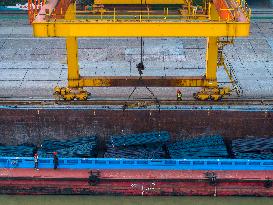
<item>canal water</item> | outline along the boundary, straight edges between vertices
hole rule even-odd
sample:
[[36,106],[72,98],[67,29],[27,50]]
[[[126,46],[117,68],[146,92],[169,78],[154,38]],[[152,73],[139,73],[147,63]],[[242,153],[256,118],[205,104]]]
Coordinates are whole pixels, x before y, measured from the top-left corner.
[[131,197],[109,196],[22,196],[0,195],[0,205],[87,205],[91,204],[98,205],[273,205],[273,198],[259,197]]
[[268,9],[273,8],[273,0],[246,0],[246,1],[252,9]]

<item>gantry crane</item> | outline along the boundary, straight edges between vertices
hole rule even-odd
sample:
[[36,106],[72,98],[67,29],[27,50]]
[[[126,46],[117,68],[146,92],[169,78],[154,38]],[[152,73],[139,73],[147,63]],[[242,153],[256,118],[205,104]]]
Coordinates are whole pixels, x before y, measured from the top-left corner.
[[[223,52],[223,47],[228,44],[233,43],[234,37],[245,37],[249,35],[251,10],[247,7],[246,3],[241,3],[241,0],[94,0],[93,5],[85,5],[83,9],[78,9],[75,0],[47,0],[46,2],[41,0],[29,0],[29,13],[35,37],[62,37],[66,38],[67,59],[68,71],[68,86],[64,88],[56,87],[54,93],[66,100],[86,100],[89,94],[83,87],[141,87],[145,86],[152,87],[201,87],[201,90],[194,95],[196,99],[203,100],[219,100],[224,96],[230,94],[233,89],[236,89],[236,82],[229,68],[225,63]],[[167,77],[143,76],[142,78],[131,76],[80,76],[78,61],[78,37],[173,37],[203,37],[207,38],[206,62],[206,70],[204,76],[187,76]],[[222,66],[226,71],[234,87],[225,86],[221,88],[217,81],[217,68]]]

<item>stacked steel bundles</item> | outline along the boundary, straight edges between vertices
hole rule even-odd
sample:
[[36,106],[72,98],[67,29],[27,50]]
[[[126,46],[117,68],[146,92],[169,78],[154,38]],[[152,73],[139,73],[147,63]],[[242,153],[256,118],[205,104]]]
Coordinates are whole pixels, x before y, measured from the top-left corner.
[[107,151],[104,155],[105,158],[121,158],[140,159],[160,159],[164,158],[165,154],[165,153],[162,147],[162,144],[156,144],[154,145],[140,145],[134,146],[118,147],[114,147],[116,148],[109,146],[107,147]]
[[97,137],[95,136],[92,136],[88,137],[82,137],[65,140],[44,140],[42,144],[41,143],[41,147],[38,151],[39,156],[44,157],[52,157],[52,152],[57,152],[59,157],[95,157],[97,153]]
[[111,143],[113,147],[125,146],[136,145],[150,144],[157,143],[164,143],[170,140],[170,136],[169,132],[165,131],[159,131],[157,132],[152,132],[136,134],[125,135],[127,136],[121,135],[111,136],[110,139],[110,143]]
[[18,145],[20,146],[0,146],[0,156],[3,157],[32,157],[33,155],[34,150],[34,146]]
[[93,143],[95,146],[96,144],[97,137],[95,136],[86,136],[84,137],[79,137],[70,139],[62,140],[44,140],[41,145],[42,148],[45,149],[53,151],[57,149],[60,149],[75,146],[73,145],[78,144]]
[[251,137],[247,137],[249,138],[243,138],[232,140],[232,151],[234,155],[235,158],[240,159],[273,159],[273,137],[263,138]]
[[202,137],[187,138],[183,140],[167,145],[167,149],[171,158],[176,159],[184,159],[189,158],[187,159],[210,158],[227,158],[228,154],[227,149],[222,136],[200,136]]
[[110,141],[107,145],[107,150],[104,156],[106,158],[120,158],[143,159],[161,159],[165,157],[165,152],[163,148],[164,144],[170,140],[170,134],[164,130],[160,132],[153,132],[137,134],[124,135],[114,136],[110,137]]

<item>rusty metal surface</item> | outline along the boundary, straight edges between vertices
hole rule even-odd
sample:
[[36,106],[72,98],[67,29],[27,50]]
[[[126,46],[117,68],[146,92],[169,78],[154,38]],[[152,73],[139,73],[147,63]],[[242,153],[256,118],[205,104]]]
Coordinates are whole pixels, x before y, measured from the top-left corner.
[[216,86],[216,82],[207,80],[202,76],[195,76],[179,77],[161,76],[163,77],[149,76],[145,76],[140,79],[140,77],[136,76],[83,76],[85,77],[81,77],[79,84],[84,86],[101,87],[105,86],[118,87],[174,87],[200,87],[209,86],[211,87]]
[[[207,180],[206,173],[208,172],[205,170],[163,170],[165,171],[159,170],[106,170],[92,170],[92,172],[96,172],[101,180],[164,180],[175,180],[179,181],[192,180]],[[33,169],[26,169],[4,168],[0,168],[0,180],[6,180],[11,178],[16,179],[33,179],[64,180],[86,180],[90,175],[90,170],[86,169],[56,169],[58,170],[50,169],[41,169],[37,171]],[[222,181],[226,180],[227,181],[262,181],[266,179],[266,178],[273,179],[273,171],[254,171],[234,170],[224,171],[218,170],[214,172],[218,179]]]
[[273,136],[273,117],[272,112],[260,111],[250,112],[211,110],[151,110],[147,109],[137,110],[128,110],[96,109],[82,109],[78,108],[74,109],[37,109],[0,109],[0,117],[1,143],[11,144],[30,143],[39,144],[44,138],[50,138],[65,139],[71,137],[98,134],[102,145],[108,137],[113,134],[128,133],[136,133],[154,130],[165,130],[171,132],[173,139],[188,136],[203,134],[220,134],[229,139],[247,136]]
[[89,178],[90,174],[88,170],[44,170],[36,171],[28,169],[7,169],[1,177],[0,193],[7,194],[97,194],[120,195],[143,195],[147,196],[156,195],[194,195],[223,196],[236,195],[243,196],[247,195],[256,196],[273,196],[273,191],[272,186],[268,186],[267,181],[272,178],[272,172],[260,171],[215,171],[216,180],[213,184],[206,176],[206,170],[202,171],[166,171],[166,172],[146,170],[147,171],[135,170],[126,170],[122,171],[110,170],[103,170],[97,171],[99,180],[94,183],[90,183]]

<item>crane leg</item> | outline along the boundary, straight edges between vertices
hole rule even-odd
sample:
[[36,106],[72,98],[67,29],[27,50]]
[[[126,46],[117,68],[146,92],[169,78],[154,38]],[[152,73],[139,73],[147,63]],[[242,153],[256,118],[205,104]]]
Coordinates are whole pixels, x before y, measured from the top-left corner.
[[207,44],[206,61],[206,75],[205,73],[206,79],[213,81],[216,81],[217,79],[216,72],[217,74],[217,69],[218,51],[218,46],[217,42],[218,38],[216,37],[208,37],[207,40]]
[[68,87],[74,87],[74,88],[79,86],[79,81],[80,77],[79,73],[78,56],[78,45],[77,38],[75,37],[69,37],[67,38],[66,39],[67,56],[68,74]]
[[[217,72],[218,52],[218,37],[208,37],[207,40],[206,64],[206,70],[205,77],[209,82],[209,83],[208,87],[204,88],[194,95],[195,98],[199,100],[216,100],[214,101],[220,100],[223,96],[228,94],[230,93],[230,89],[229,87],[225,87],[221,88],[217,86],[215,86],[215,84],[217,85]],[[210,87],[210,83],[211,81],[211,85]]]
[[[79,100],[87,100],[87,99],[90,94],[80,86],[80,78],[78,60],[78,42],[76,37],[67,37],[66,40],[67,59],[68,71],[68,87],[60,87],[56,86],[54,89],[54,94],[57,99],[72,100],[76,99]],[[66,20],[72,20],[76,18],[76,4],[75,2],[70,4],[66,12],[65,17]]]
[[87,99],[90,94],[86,91],[82,89],[79,84],[80,78],[78,60],[78,45],[77,38],[75,37],[67,37],[66,40],[67,57],[68,73],[68,87],[64,87],[60,88],[61,87],[55,87],[54,92],[55,90],[55,97],[56,95],[59,99],[61,98],[65,100],[75,100],[73,99],[82,100],[87,100]]

